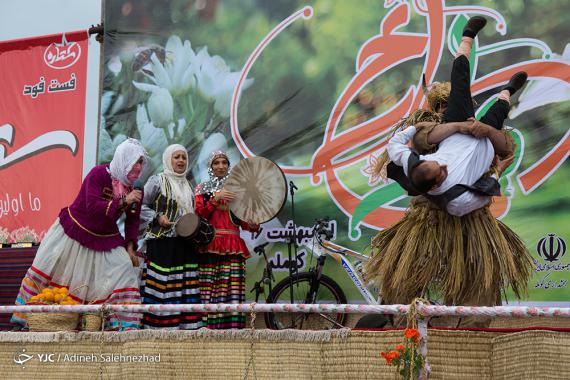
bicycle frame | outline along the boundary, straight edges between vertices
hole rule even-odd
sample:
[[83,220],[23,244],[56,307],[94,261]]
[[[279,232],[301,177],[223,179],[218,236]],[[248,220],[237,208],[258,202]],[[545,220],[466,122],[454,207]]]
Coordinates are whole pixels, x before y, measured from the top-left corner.
[[[264,301],[272,291],[272,286],[274,279],[271,266],[270,266],[263,244],[258,252],[258,246],[254,251],[263,257],[265,265],[263,269],[262,275],[260,280],[255,282],[254,287],[250,290],[250,294],[255,291],[255,302],[258,302],[261,294],[264,294]],[[265,292],[265,286],[267,285],[269,289],[268,293]]]
[[[367,303],[373,305],[378,305],[379,302],[368,289],[365,285],[363,280],[360,274],[348,259],[347,256],[355,258],[363,262],[369,261],[369,257],[358,252],[349,249],[340,245],[315,237],[316,243],[312,248],[305,245],[312,253],[318,257],[324,257],[329,256],[335,259],[345,271]],[[317,268],[318,272],[322,271],[322,268]]]

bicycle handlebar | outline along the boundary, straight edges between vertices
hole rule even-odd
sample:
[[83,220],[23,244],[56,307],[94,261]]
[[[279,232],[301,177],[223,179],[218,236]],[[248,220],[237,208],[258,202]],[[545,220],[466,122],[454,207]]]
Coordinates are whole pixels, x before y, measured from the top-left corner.
[[315,222],[314,229],[316,233],[315,236],[316,236],[319,241],[320,239],[320,235],[324,235],[326,240],[331,240],[333,237],[333,233],[331,229],[329,228],[330,222],[330,221],[328,217],[323,219],[316,219]]
[[325,240],[331,240],[333,237],[333,231],[329,228],[330,224],[330,218],[326,217],[322,219],[316,219],[314,227],[315,234],[314,235],[315,239],[321,247],[328,251],[343,255],[347,252],[340,251],[328,246],[324,245],[321,235],[324,235]]

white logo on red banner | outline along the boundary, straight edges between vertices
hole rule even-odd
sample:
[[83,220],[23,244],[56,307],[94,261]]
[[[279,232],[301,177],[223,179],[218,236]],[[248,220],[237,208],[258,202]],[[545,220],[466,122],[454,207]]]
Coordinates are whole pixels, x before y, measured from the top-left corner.
[[68,68],[75,64],[79,59],[81,55],[81,48],[79,44],[75,42],[68,42],[63,34],[61,43],[53,43],[48,46],[44,54],[44,62],[50,67],[56,69],[63,69]]

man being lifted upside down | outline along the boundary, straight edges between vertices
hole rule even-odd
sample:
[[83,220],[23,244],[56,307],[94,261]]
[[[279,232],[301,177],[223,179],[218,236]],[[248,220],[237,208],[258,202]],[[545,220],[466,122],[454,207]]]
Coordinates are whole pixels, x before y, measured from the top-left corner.
[[[508,115],[510,96],[523,86],[528,76],[524,72],[516,73],[501,91],[496,102],[479,122],[475,120],[470,88],[468,56],[475,36],[487,23],[483,17],[472,17],[465,27],[461,43],[451,72],[451,88],[447,99],[431,106],[443,123],[419,122],[396,134],[389,143],[387,149],[391,161],[387,167],[388,177],[394,179],[414,197],[404,218],[389,228],[380,232],[373,240],[373,255],[367,266],[368,279],[375,278],[380,286],[383,302],[387,304],[409,303],[416,297],[424,297],[431,291],[440,296],[447,305],[496,305],[501,303],[500,289],[511,286],[518,298],[524,293],[531,273],[531,258],[524,244],[513,231],[492,216],[488,209],[493,197],[500,195],[499,176],[512,163],[513,143],[509,136],[502,131],[503,122]],[[406,146],[411,139],[422,155]],[[489,173],[494,161],[495,174]]]

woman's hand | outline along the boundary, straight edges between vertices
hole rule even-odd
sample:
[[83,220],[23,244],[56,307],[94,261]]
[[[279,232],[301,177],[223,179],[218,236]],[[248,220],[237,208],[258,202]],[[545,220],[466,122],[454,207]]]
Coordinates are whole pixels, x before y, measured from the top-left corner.
[[127,247],[127,252],[134,268],[139,266],[139,259],[136,255],[136,253],[132,244],[133,243],[129,243]]
[[247,222],[250,230],[255,231],[259,230],[260,226],[260,225],[252,221],[249,221]]
[[133,190],[125,197],[125,200],[128,206],[129,206],[133,203],[140,203],[142,198],[142,191],[140,190],[135,190],[137,189]]
[[217,191],[214,195],[214,199],[218,202],[224,200],[222,201],[230,202],[234,200],[236,196],[236,194],[235,193],[222,188],[221,190]]
[[157,221],[160,226],[164,228],[168,228],[176,224],[175,222],[171,222],[166,215],[159,215],[157,219]]

